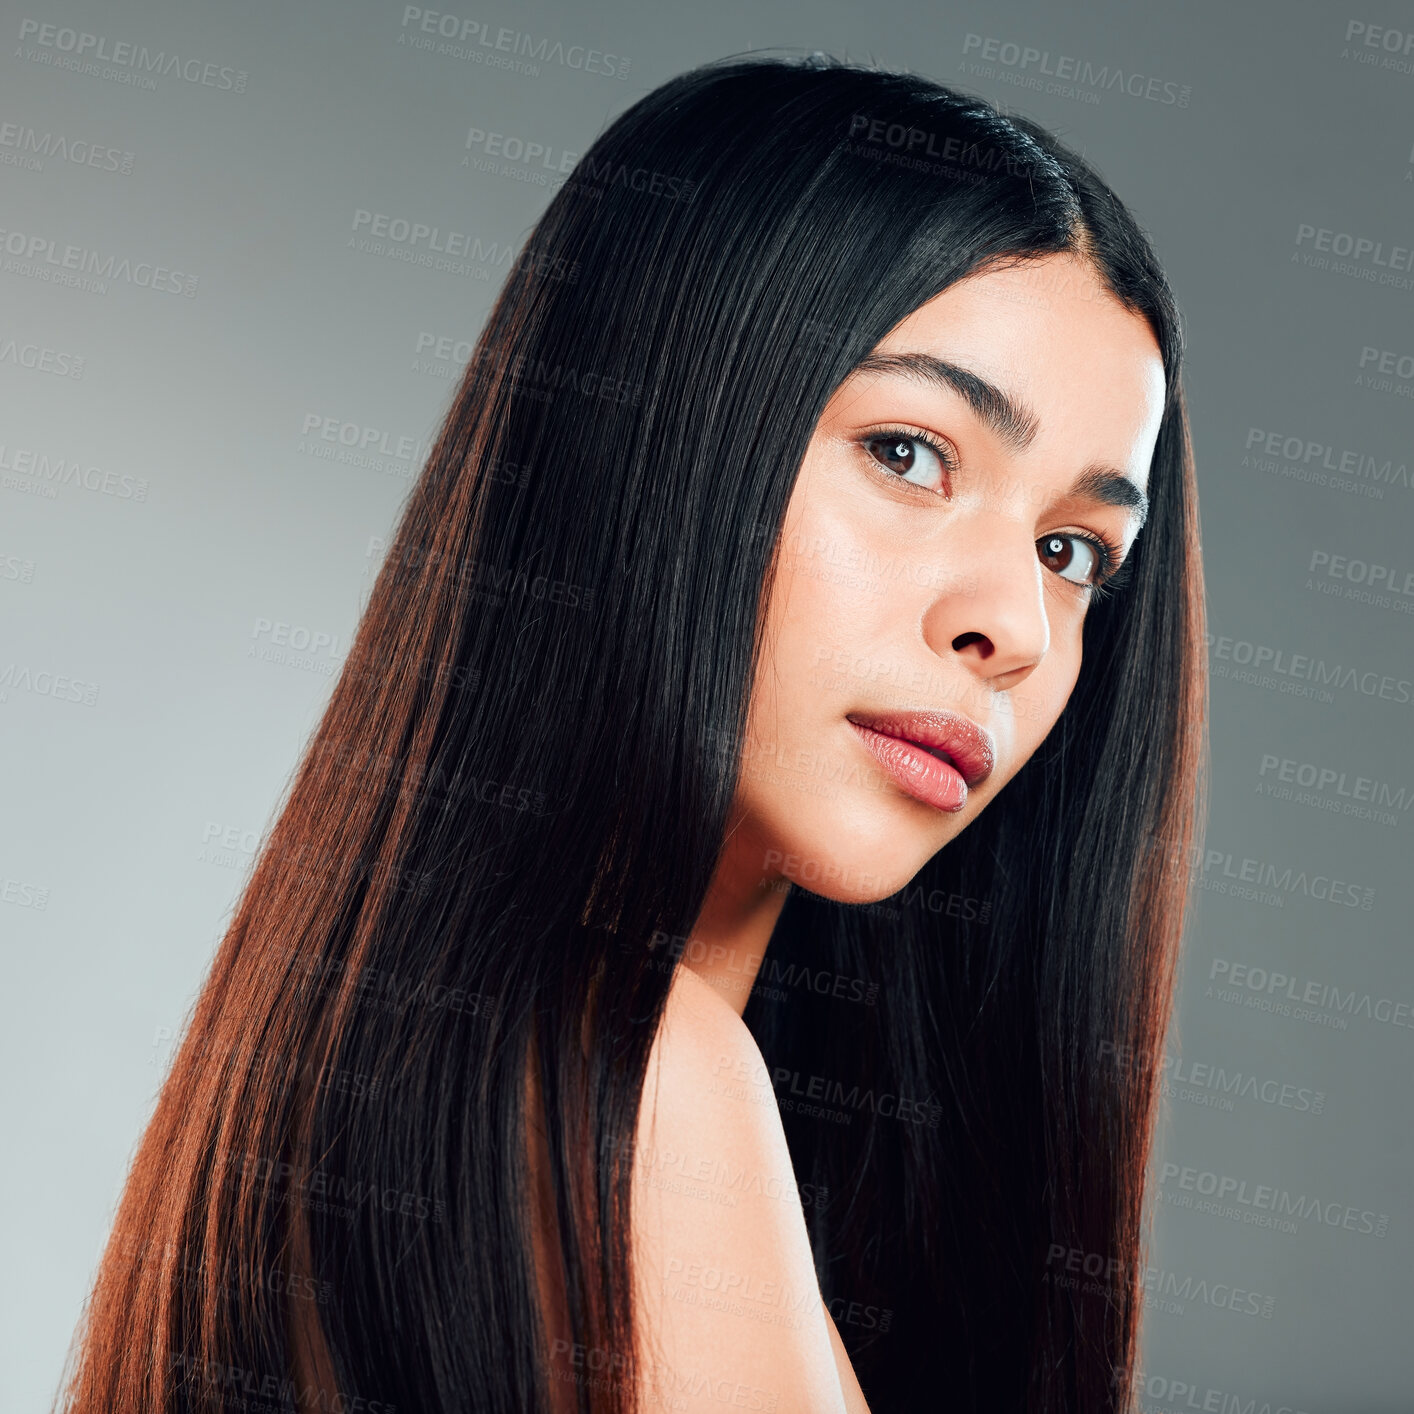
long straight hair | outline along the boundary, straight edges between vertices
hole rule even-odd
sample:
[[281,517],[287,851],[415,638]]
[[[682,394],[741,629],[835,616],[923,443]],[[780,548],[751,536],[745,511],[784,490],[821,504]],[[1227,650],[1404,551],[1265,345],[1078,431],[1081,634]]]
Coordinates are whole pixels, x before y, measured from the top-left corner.
[[[745,1012],[773,1074],[849,1087],[848,1124],[782,1107],[824,1295],[875,1412],[937,1408],[1067,1412],[1127,1409],[1142,1305],[1145,1173],[1201,794],[1206,688],[1195,484],[1180,379],[1180,320],[1150,243],[1095,170],[1037,125],[923,78],[837,62],[734,56],[667,81],[612,122],[552,200],[506,280],[402,515],[349,656],[256,860],[137,1151],[61,1396],[70,1414],[156,1414],[252,1407],[506,1413],[550,1409],[553,1379],[569,1377],[585,1414],[621,1414],[636,1391],[628,1207],[644,1071],[672,979],[662,939],[690,937],[723,843],[783,513],[813,430],[833,389],[900,319],[969,273],[1065,251],[1085,255],[1113,296],[1152,325],[1168,383],[1143,529],[1127,585],[1088,610],[1081,677],[1059,723],[987,811],[889,901],[850,907],[794,887],[772,938],[766,979]],[[538,1067],[575,1356],[553,1369],[535,1285],[525,1149],[528,1059]],[[881,1096],[912,1097],[927,1123],[903,1122]],[[295,1381],[296,1339],[318,1379]],[[848,986],[795,985],[827,973]]]

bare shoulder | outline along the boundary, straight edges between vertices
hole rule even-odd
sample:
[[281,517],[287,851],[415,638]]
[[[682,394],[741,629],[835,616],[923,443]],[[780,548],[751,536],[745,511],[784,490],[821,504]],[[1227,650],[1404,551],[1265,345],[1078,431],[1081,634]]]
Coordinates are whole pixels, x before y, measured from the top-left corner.
[[675,969],[659,1040],[664,1046],[665,1058],[670,1049],[674,1060],[700,1051],[702,1047],[724,1048],[734,1056],[741,1055],[760,1060],[759,1050],[749,1029],[741,1017],[712,987],[687,966],[681,964]]
[[641,1362],[655,1389],[647,1403],[697,1414],[720,1410],[723,1400],[750,1410],[846,1411],[827,1312],[821,1300],[803,1212],[769,1072],[750,1032],[732,1007],[691,971],[679,965],[650,1059],[636,1136],[632,1230]]
[[[644,1140],[675,1138],[693,1141],[700,1150],[710,1143],[711,1153],[702,1153],[693,1169],[720,1182],[734,1198],[761,1192],[767,1178],[773,1179],[770,1196],[799,1217],[799,1197],[769,1070],[749,1029],[735,1010],[692,970],[678,966],[647,1073],[639,1127],[640,1159]],[[757,1164],[756,1182],[731,1164],[749,1158]],[[739,1201],[724,1205],[739,1211]]]

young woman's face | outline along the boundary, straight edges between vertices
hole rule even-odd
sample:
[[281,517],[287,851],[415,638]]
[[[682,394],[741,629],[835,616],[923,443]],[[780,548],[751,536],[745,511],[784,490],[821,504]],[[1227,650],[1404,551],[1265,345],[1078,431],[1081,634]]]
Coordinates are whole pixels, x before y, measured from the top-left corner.
[[954,285],[904,319],[832,396],[813,434],[785,516],[776,580],[768,603],[766,649],[754,687],[736,806],[723,865],[745,883],[787,878],[835,900],[863,903],[892,895],[984,809],[1045,739],[1069,698],[1081,667],[1083,622],[1095,588],[1128,554],[1142,523],[1146,485],[1166,392],[1160,352],[1146,320],[1124,309],[1075,256],[1051,255],[1017,268],[975,275]]

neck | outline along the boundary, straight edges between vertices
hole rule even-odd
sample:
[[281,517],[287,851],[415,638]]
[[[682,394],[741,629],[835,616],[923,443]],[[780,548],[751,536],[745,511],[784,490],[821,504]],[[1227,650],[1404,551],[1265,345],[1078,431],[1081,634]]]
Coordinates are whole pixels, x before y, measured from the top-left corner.
[[759,867],[763,854],[740,828],[731,834],[680,962],[713,987],[739,1016],[743,1013],[789,890],[788,882],[778,874],[768,874]]

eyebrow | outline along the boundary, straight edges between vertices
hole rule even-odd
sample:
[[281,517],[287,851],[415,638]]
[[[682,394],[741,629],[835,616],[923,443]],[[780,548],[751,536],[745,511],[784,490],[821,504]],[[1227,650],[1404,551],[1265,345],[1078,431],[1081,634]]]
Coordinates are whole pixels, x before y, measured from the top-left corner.
[[[988,429],[998,435],[1011,450],[1024,451],[1034,439],[1040,425],[1036,413],[1019,400],[976,373],[920,350],[869,354],[856,365],[849,376],[872,373],[901,375],[958,393]],[[1141,527],[1148,517],[1149,498],[1134,482],[1113,467],[1094,462],[1085,468],[1066,494],[1131,510]]]

